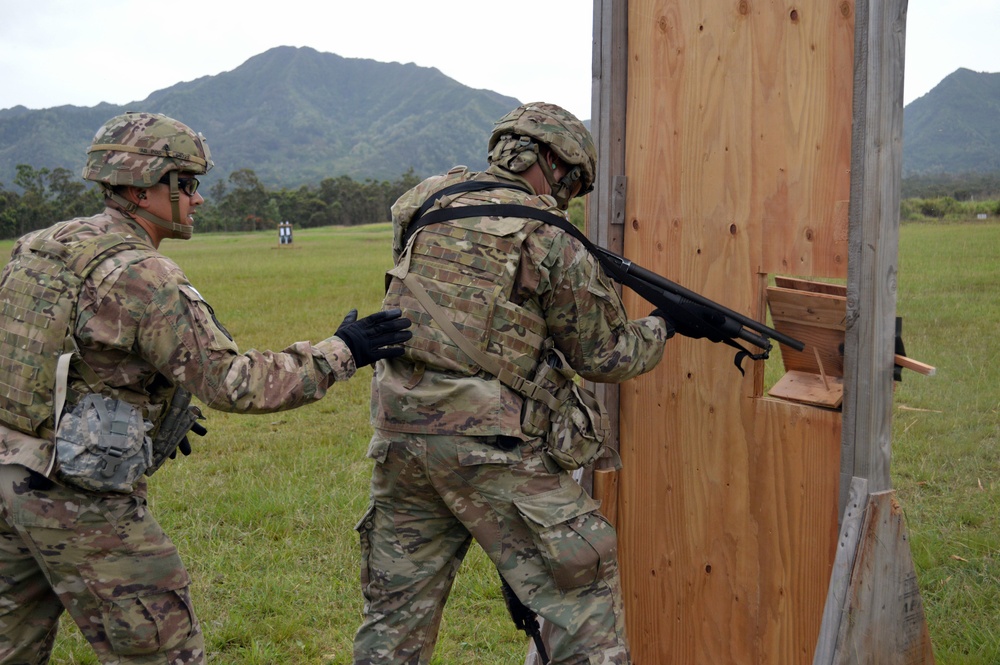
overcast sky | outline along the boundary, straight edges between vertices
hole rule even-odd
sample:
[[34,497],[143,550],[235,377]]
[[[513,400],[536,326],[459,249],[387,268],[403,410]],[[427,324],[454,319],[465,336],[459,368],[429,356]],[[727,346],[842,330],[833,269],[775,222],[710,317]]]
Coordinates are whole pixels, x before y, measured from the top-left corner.
[[[64,105],[93,106],[103,101],[123,105],[179,82],[232,70],[253,56],[279,45],[306,46],[343,56],[432,67],[468,86],[493,90],[525,102],[543,100],[560,104],[584,119],[590,118],[591,84],[592,3],[585,0],[509,0],[500,3],[477,0],[202,0],[190,3],[138,3],[133,0],[0,0],[0,109],[21,105],[34,109]],[[904,103],[920,97],[961,66],[978,71],[1000,72],[1000,47],[995,46],[1000,20],[1000,0],[910,0],[907,25]]]

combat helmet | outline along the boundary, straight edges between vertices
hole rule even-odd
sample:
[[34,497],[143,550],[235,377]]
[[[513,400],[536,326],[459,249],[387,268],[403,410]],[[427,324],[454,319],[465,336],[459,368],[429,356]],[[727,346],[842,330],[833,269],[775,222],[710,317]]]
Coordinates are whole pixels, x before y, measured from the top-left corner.
[[[519,173],[538,162],[552,190],[552,194],[563,208],[567,207],[575,184],[579,181],[581,186],[578,196],[582,196],[592,190],[596,175],[597,154],[593,138],[583,123],[570,112],[555,104],[535,102],[519,106],[496,122],[488,144],[489,162],[513,173]],[[547,146],[564,162],[571,167],[570,171],[557,183],[550,165],[540,158],[539,144]]]
[[[161,114],[128,112],[110,119],[95,133],[82,174],[84,179],[101,183],[105,190],[105,195],[131,214],[137,215],[170,232],[170,237],[187,239],[191,237],[193,228],[188,224],[180,224],[178,174],[184,172],[198,175],[205,174],[214,166],[208,145],[203,135],[196,133],[185,124]],[[172,221],[165,220],[139,208],[133,203],[115,193],[112,188],[121,185],[148,188],[160,182],[166,175],[169,180]]]

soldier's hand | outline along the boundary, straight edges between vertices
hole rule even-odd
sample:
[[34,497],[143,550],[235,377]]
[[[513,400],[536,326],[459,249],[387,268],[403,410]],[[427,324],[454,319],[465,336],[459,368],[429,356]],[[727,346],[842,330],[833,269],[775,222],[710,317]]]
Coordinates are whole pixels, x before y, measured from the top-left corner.
[[395,309],[377,312],[359,320],[356,309],[352,309],[344,319],[335,334],[346,343],[354,358],[357,367],[374,364],[378,359],[398,357],[404,352],[400,345],[412,337],[412,333],[406,329],[411,326],[411,320],[401,316],[401,310]]

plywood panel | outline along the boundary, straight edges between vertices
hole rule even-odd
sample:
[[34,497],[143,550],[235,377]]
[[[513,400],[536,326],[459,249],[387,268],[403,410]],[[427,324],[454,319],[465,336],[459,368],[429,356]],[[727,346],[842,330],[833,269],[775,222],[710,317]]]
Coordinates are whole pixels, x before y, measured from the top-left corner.
[[755,446],[752,457],[751,517],[758,528],[757,537],[761,574],[759,580],[760,605],[757,617],[759,649],[751,662],[780,664],[811,663],[820,628],[838,537],[837,508],[841,426],[840,413],[772,400],[757,400],[755,415]]
[[[747,316],[763,320],[765,271],[838,278],[845,274],[854,4],[836,2],[629,0],[626,159],[627,193],[624,238],[624,255]],[[759,399],[761,364],[741,376],[733,366],[730,348],[685,338],[670,341],[661,367],[621,387],[621,447],[623,460],[619,496],[619,534],[629,633],[637,663],[805,663],[811,660],[822,612],[836,538],[836,491],[839,469],[840,420],[836,412]],[[647,314],[651,307],[626,292],[626,304],[635,315]]]
[[[619,495],[619,522],[628,627],[636,663],[736,663],[785,665],[811,662],[820,626],[837,541],[837,498],[839,478],[840,416],[837,412],[773,400],[742,400],[744,421],[753,424],[753,443],[740,452],[718,439],[700,451],[669,435],[659,436],[648,430],[653,417],[641,422],[623,418],[623,442],[627,447]],[[653,389],[642,381],[626,384],[641,394]],[[705,424],[708,432],[719,426],[714,416]]]

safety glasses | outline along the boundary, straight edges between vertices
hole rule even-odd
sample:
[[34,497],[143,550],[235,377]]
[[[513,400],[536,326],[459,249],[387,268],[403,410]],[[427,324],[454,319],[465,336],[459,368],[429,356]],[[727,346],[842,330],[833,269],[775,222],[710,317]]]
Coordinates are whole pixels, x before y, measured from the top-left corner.
[[[198,189],[200,184],[199,180],[194,177],[177,177],[178,189],[186,195],[190,197],[194,196]],[[159,183],[169,185],[170,182],[169,173],[161,179]]]

